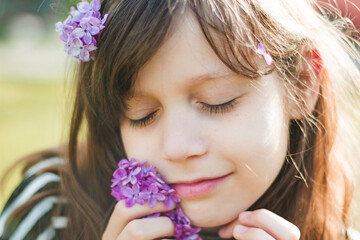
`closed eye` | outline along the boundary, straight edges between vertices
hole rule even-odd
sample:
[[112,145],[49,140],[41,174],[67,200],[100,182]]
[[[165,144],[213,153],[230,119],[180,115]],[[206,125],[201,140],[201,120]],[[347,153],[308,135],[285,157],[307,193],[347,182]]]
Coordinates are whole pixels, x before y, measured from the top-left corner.
[[[201,110],[205,112],[207,112],[211,114],[223,114],[232,110],[237,102],[238,98],[235,98],[225,103],[216,105],[213,105],[205,103],[200,103],[201,105]],[[159,110],[156,111],[151,113],[145,117],[140,119],[135,120],[133,119],[129,119],[130,121],[130,126],[135,128],[140,127],[144,127],[148,125],[154,118],[157,114]]]
[[210,113],[211,114],[223,114],[232,110],[237,101],[237,98],[235,98],[225,103],[216,105],[212,105],[204,103],[201,103],[202,106],[201,107],[202,111],[205,111]]
[[141,119],[136,120],[130,119],[130,126],[135,128],[138,127],[145,127],[155,116],[157,112],[157,111],[151,113],[145,117]]

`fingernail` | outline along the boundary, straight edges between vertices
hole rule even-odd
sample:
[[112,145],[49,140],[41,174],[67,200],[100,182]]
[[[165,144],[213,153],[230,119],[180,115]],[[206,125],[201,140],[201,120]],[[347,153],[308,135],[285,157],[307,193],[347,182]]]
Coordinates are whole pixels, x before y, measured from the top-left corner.
[[240,215],[240,219],[241,218],[245,220],[247,219],[252,212],[250,211],[246,211],[244,213],[243,211]]
[[237,234],[241,234],[248,230],[248,227],[247,227],[240,225],[236,225],[234,229],[234,233]]

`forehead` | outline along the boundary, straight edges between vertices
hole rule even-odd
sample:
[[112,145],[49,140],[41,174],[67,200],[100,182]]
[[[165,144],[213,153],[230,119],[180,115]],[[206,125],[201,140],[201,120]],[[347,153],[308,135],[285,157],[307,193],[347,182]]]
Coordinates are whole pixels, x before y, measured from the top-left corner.
[[183,86],[200,84],[204,81],[233,73],[217,56],[207,41],[195,16],[192,11],[188,10],[182,14],[179,14],[175,20],[171,32],[158,50],[146,64],[142,67],[138,73],[132,92],[142,91],[152,87],[160,79],[183,79],[179,82]]

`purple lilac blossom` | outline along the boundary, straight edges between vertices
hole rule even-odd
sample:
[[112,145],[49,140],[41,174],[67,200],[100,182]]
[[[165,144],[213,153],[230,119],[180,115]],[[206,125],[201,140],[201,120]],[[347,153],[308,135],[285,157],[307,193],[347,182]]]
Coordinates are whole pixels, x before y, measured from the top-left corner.
[[157,201],[164,201],[166,198],[163,194],[159,192],[159,190],[158,186],[154,183],[152,183],[148,188],[148,189],[143,192],[142,197],[143,199],[148,200],[148,203],[151,208],[155,207]]
[[81,0],[83,1],[77,4],[77,10],[74,6],[70,8],[70,14],[64,22],[57,22],[55,25],[56,30],[59,34],[59,38],[64,42],[65,46],[64,51],[68,54],[76,59],[78,63],[81,61],[87,62],[91,59],[93,55],[95,50],[97,49],[95,36],[100,34],[105,27],[105,23],[109,14],[105,14],[102,19],[99,11],[101,7],[101,4],[99,0],[94,0],[90,3],[87,2],[87,0]]
[[175,226],[175,239],[180,240],[201,240],[197,232],[200,232],[201,228],[191,226],[191,222],[183,212],[180,207],[180,200],[176,195],[174,189],[167,185],[161,176],[157,171],[156,167],[150,165],[146,165],[146,161],[139,162],[132,158],[130,160],[124,159],[120,160],[118,167],[114,172],[111,186],[112,190],[111,195],[118,201],[125,199],[125,204],[127,207],[131,207],[136,203],[143,205],[146,199],[148,204],[151,208],[156,206],[157,202],[164,202],[167,209],[171,209],[175,205],[175,209],[164,213],[157,213],[146,216],[143,218],[149,218],[153,217],[166,216],[171,219]]
[[267,64],[267,65],[271,65],[273,64],[273,60],[271,55],[267,53],[265,47],[260,43],[258,43],[258,46],[256,50],[255,49],[256,53],[257,53],[263,56]]
[[131,187],[125,186],[121,189],[122,194],[126,197],[125,203],[127,207],[131,207],[136,203],[134,202],[141,204],[139,205],[143,205],[144,203],[144,198],[141,196],[140,191],[140,186],[137,184],[136,184]]

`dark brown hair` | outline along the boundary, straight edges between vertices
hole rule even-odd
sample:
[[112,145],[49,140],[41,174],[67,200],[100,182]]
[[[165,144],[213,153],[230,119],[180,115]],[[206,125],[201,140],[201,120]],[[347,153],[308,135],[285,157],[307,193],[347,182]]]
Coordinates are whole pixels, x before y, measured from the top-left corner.
[[[276,0],[272,1],[224,0],[103,0],[101,12],[110,14],[104,31],[97,40],[98,48],[93,61],[80,64],[77,70],[77,83],[68,147],[62,156],[69,163],[61,171],[61,187],[58,192],[67,198],[66,213],[69,220],[67,228],[63,233],[62,239],[100,239],[115,203],[110,193],[110,180],[119,160],[127,157],[121,138],[119,122],[126,107],[124,103],[140,69],[154,54],[173,30],[173,23],[188,9],[194,13],[210,46],[222,61],[233,71],[254,80],[275,71],[283,81],[288,97],[294,99],[303,111],[303,118],[290,121],[288,153],[280,173],[267,191],[249,209],[266,208],[292,222],[300,228],[302,239],[340,239],[342,227],[347,228],[350,224],[349,209],[353,194],[353,180],[348,168],[349,160],[355,153],[346,150],[355,144],[354,122],[348,117],[350,109],[355,117],[359,116],[359,109],[350,108],[358,103],[358,98],[348,99],[359,92],[351,90],[359,86],[360,75],[353,60],[358,56],[354,46],[358,44],[353,38],[355,32],[352,25],[340,17],[330,22],[322,8],[311,1],[299,0],[294,1]],[[307,112],[303,94],[308,81],[313,81],[315,77],[320,77],[320,92],[315,108],[311,113]],[[274,65],[261,70],[255,61],[254,50],[260,41],[274,58]],[[321,57],[322,71],[317,74],[313,63],[304,59],[305,49],[316,49]],[[86,134],[84,142],[79,139],[83,126]]]

